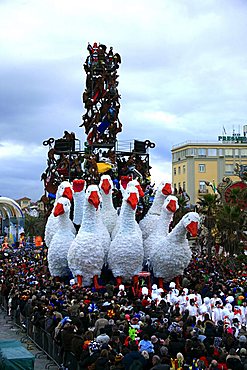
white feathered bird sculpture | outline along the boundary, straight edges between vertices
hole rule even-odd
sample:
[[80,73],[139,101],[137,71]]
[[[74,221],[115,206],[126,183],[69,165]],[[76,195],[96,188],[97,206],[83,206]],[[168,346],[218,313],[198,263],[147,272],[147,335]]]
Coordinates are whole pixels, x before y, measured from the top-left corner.
[[[126,178],[122,185],[122,196],[124,197],[125,194],[129,187],[134,187],[138,190],[139,198],[144,196],[144,193],[140,184],[135,178],[135,180],[131,180],[129,176],[124,176],[124,178]],[[115,237],[120,227],[121,223],[121,219],[123,210],[121,206],[119,217],[118,215],[117,219],[116,224],[111,235],[111,236],[112,241]],[[141,239],[142,237],[142,232],[138,223],[135,220],[135,225],[136,229]]]
[[99,233],[97,227],[96,212],[100,205],[100,195],[98,185],[89,185],[86,191],[82,224],[75,239],[72,242],[68,252],[68,264],[73,276],[77,278],[78,285],[82,287],[82,281],[84,286],[90,286],[93,278],[95,287],[98,288],[97,278],[101,271],[104,261],[104,251]]
[[116,224],[117,216],[117,212],[113,205],[112,195],[113,187],[113,183],[110,176],[108,175],[102,175],[101,178],[99,186],[102,199],[101,213],[103,222],[105,225],[110,235],[110,237]]
[[150,253],[150,258],[153,269],[154,276],[159,279],[159,287],[163,288],[163,281],[169,281],[183,273],[184,269],[188,266],[191,259],[192,253],[186,236],[188,231],[192,237],[197,237],[198,227],[200,220],[198,213],[194,212],[187,213],[167,236],[160,235],[153,246]]
[[[56,232],[57,226],[57,218],[55,217],[54,216],[53,212],[55,208],[56,204],[56,201],[61,197],[65,197],[72,201],[73,195],[72,185],[67,181],[63,181],[58,187],[56,194],[56,197],[52,212],[51,213],[47,221],[45,229],[45,236],[44,238],[47,248],[49,248],[52,239],[55,232]],[[75,235],[76,231],[72,222],[71,220],[70,223],[71,230]]]
[[153,203],[148,212],[145,216],[140,222],[139,225],[142,232],[143,238],[143,240],[147,239],[155,229],[157,224],[157,222],[161,213],[162,206],[167,196],[172,194],[172,187],[170,183],[162,182],[161,182],[157,190],[156,191]]
[[127,187],[127,188],[124,194],[121,213],[121,220],[120,227],[114,239],[111,243],[108,255],[108,265],[117,281],[118,286],[122,283],[122,280],[129,281],[133,278],[135,289],[136,292],[138,285],[138,274],[142,269],[143,257],[144,255],[142,239],[136,229],[135,213],[139,198],[139,193],[135,186]]
[[74,195],[73,197],[74,201],[74,205],[73,222],[77,227],[81,225],[83,216],[84,201],[85,197],[86,185],[86,181],[82,179],[77,179],[73,180],[73,187]]
[[56,277],[68,277],[70,273],[70,270],[68,266],[67,257],[68,251],[72,241],[75,237],[71,230],[71,222],[69,218],[70,210],[71,205],[69,199],[64,197],[60,197],[57,201],[54,209],[53,214],[57,221],[56,225],[56,229],[50,244],[47,257],[48,261],[48,266],[51,276]]
[[173,219],[174,213],[178,210],[179,206],[178,203],[178,199],[176,196],[170,195],[165,199],[163,206],[162,207],[160,218],[159,216],[156,226],[154,230],[147,239],[144,240],[144,262],[145,262],[149,259],[150,261],[150,253],[152,248],[156,246],[156,240],[159,239],[160,235],[162,235],[162,237],[166,237],[169,232],[169,227]]

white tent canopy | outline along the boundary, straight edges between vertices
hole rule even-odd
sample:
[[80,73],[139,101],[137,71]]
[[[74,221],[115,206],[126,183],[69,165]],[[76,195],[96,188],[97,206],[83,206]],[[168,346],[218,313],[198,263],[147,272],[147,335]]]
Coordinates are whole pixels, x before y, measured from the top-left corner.
[[24,217],[23,213],[18,203],[13,200],[10,198],[4,197],[0,197],[0,213],[1,217],[6,218],[6,215],[9,219],[11,217],[22,218]]

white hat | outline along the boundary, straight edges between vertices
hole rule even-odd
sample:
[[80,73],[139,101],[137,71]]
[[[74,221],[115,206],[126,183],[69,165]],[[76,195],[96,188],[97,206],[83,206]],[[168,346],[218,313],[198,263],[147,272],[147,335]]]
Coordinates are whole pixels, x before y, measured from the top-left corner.
[[210,302],[210,298],[209,297],[205,297],[203,300],[205,304],[211,303]]
[[170,288],[175,288],[176,286],[175,282],[170,282],[169,287]]

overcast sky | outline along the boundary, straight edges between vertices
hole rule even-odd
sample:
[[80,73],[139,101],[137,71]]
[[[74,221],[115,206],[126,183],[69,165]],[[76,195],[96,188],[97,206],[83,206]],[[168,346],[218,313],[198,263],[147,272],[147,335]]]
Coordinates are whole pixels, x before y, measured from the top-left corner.
[[224,126],[228,134],[247,123],[247,0],[121,0],[97,0],[91,1],[75,0],[0,0],[0,154],[1,166],[0,195],[17,199],[26,195],[36,201],[43,193],[43,185],[39,177],[46,167],[47,149],[41,143],[49,137],[61,138],[64,130],[76,132],[76,136],[84,142],[84,129],[79,127],[84,110],[81,100],[81,95],[85,88],[85,75],[83,64],[88,54],[87,43],[100,42],[122,55],[122,62],[119,71],[119,91],[121,99],[120,119],[123,125],[123,133],[118,136],[119,140],[148,139],[156,143],[156,148],[150,151],[153,180],[171,179],[171,146],[189,140],[205,140],[216,141]]

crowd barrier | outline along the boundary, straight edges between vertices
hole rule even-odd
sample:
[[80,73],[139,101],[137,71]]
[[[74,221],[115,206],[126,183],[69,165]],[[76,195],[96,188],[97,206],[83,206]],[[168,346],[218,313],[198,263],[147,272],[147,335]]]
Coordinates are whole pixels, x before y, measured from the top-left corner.
[[[39,327],[35,325],[31,322],[30,318],[26,318],[23,323],[17,310],[13,315],[13,311],[10,317],[6,308],[6,304],[2,304],[1,307],[4,311],[6,320],[9,324],[10,320],[16,327],[19,333],[24,335],[20,341],[28,345],[28,341],[30,341],[41,351],[35,356],[46,356],[51,361],[46,367],[47,369],[56,367],[62,370],[64,369],[69,370],[80,370],[81,368],[75,356],[72,352],[64,352],[63,347],[56,342],[52,337],[50,333]],[[3,303],[3,301],[0,302]]]
[[[63,347],[56,342],[52,337],[50,333],[47,332],[42,328],[36,326],[27,318],[26,325],[26,332],[28,337],[33,341],[35,345],[43,351],[48,357],[54,361],[54,363],[69,370],[80,370],[78,362],[75,356],[72,352],[64,352]],[[63,363],[63,367],[61,366]]]

